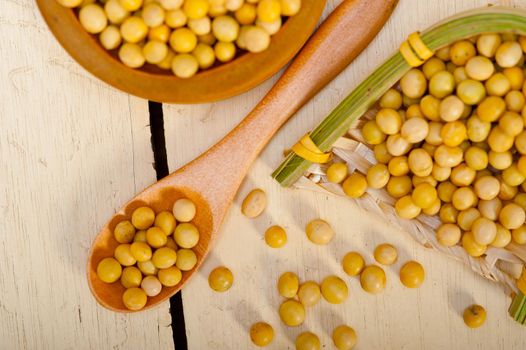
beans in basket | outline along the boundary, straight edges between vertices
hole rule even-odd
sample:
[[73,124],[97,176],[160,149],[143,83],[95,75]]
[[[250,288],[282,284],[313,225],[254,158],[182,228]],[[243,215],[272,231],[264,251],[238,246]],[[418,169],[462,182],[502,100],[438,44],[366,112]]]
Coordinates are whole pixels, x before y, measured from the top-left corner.
[[[412,69],[403,76],[396,88],[391,89],[379,100],[379,109],[375,117],[364,124],[361,130],[364,141],[373,147],[377,163],[370,168],[365,175],[354,173],[343,180],[344,176],[334,176],[336,164],[332,165],[327,174],[328,179],[336,183],[343,182],[343,190],[351,197],[360,197],[367,187],[377,189],[385,187],[388,193],[396,199],[395,208],[399,218],[412,219],[422,214],[438,216],[442,223],[436,233],[437,241],[447,247],[461,245],[470,256],[477,257],[484,255],[489,247],[504,247],[511,243],[526,244],[526,110],[524,60],[526,49],[526,37],[509,34],[490,33],[456,42],[439,50],[421,67]],[[406,272],[416,273],[413,281],[407,284],[417,284],[419,269],[407,267]]]

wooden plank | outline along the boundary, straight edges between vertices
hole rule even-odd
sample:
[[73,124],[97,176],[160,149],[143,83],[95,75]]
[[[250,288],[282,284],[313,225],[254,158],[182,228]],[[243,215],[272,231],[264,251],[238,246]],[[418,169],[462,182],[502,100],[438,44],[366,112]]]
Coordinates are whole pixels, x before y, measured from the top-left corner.
[[[395,50],[403,39],[414,30],[423,29],[441,19],[460,11],[488,4],[483,0],[403,1],[399,5],[389,22],[369,48],[342,74],[304,108],[280,131],[253,166],[225,222],[222,235],[202,269],[183,292],[189,349],[239,349],[252,348],[247,331],[251,324],[263,320],[274,325],[276,336],[270,349],[292,349],[296,335],[307,329],[318,334],[326,348],[332,348],[331,333],[338,324],[346,323],[357,329],[360,349],[451,349],[482,348],[521,349],[526,339],[525,330],[506,315],[509,299],[499,287],[481,278],[459,263],[422,247],[405,234],[362,211],[343,198],[330,197],[316,193],[283,189],[270,178],[270,172],[282,161],[282,152],[320,121],[336,104]],[[270,81],[248,93],[226,101],[199,106],[165,105],[165,125],[169,165],[172,171],[194,158],[218,140],[251,109],[271,85]],[[342,305],[336,306],[323,302],[308,310],[305,324],[295,329],[283,327],[276,312],[282,300],[277,294],[275,286],[278,275],[289,270],[298,273],[301,279],[319,281],[328,274],[340,275],[350,284],[350,299]],[[386,291],[376,297],[361,291],[358,279],[345,277],[339,264],[343,254],[352,250],[362,252],[369,263],[373,262],[372,252],[376,244],[389,242],[399,247],[400,261],[386,269],[388,284]],[[315,247],[305,238],[304,227],[309,220],[320,216],[329,221],[338,233],[335,239],[328,247]],[[264,188],[269,198],[269,206],[265,214],[255,220],[249,220],[241,215],[239,207],[244,196],[255,187]],[[408,290],[398,281],[398,269],[408,259],[419,260],[426,267],[427,281],[419,290]],[[214,293],[207,285],[207,274],[217,265],[226,265],[233,271],[236,284],[225,294]],[[463,309],[474,302],[484,305],[488,312],[487,325],[475,331],[464,326],[461,316]],[[288,231],[289,242],[283,249],[273,250],[264,245],[263,231],[273,224],[283,225]],[[504,5],[526,6],[526,1],[499,1]],[[329,1],[329,9],[333,8],[340,1]]]
[[116,314],[100,307],[90,293],[85,274],[88,249],[99,228],[130,196],[156,180],[151,149],[147,102],[119,92],[95,79],[74,62],[58,45],[42,20],[34,2],[27,0],[12,0],[0,2],[0,34],[3,39],[0,48],[0,82],[2,98],[0,105],[0,256],[0,349],[167,349],[173,347],[168,301],[153,311],[131,315]]

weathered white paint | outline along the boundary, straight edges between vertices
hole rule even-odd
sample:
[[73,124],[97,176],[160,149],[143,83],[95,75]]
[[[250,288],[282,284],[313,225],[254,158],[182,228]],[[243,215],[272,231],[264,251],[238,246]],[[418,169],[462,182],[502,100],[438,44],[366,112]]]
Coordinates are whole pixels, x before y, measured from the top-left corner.
[[0,128],[0,349],[166,349],[174,347],[167,303],[152,311],[131,315],[116,314],[99,306],[89,291],[85,271],[88,249],[98,230],[115,210],[138,191],[155,180],[149,130],[147,102],[119,92],[94,78],[74,62],[57,43],[47,28],[32,0],[2,0],[0,4]]

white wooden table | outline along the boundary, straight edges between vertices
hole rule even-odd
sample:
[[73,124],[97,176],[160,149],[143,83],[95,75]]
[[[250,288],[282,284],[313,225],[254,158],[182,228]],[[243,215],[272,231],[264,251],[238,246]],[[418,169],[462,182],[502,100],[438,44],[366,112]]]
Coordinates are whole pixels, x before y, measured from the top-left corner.
[[[277,334],[270,349],[292,349],[295,336],[306,329],[319,334],[325,349],[333,349],[330,335],[334,327],[345,322],[358,332],[360,349],[525,349],[526,330],[507,317],[507,308],[510,301],[500,288],[476,275],[460,264],[418,245],[402,232],[395,230],[360,210],[345,199],[281,188],[269,175],[282,159],[282,151],[315,125],[348,93],[394,50],[406,35],[461,10],[488,5],[484,0],[401,0],[393,16],[373,43],[352,65],[307,105],[279,132],[252,168],[225,222],[220,239],[202,269],[182,293],[189,349],[252,349],[247,330],[252,323],[263,320],[272,324]],[[97,231],[120,205],[155,179],[147,101],[119,92],[94,78],[71,59],[53,38],[32,0],[1,0],[0,8],[0,349],[169,349],[174,347],[168,302],[153,310],[133,315],[116,314],[100,307],[90,295],[85,275],[86,254]],[[198,106],[164,105],[164,122],[169,168],[175,170],[207,149],[243,118],[275,81],[276,77],[248,93],[222,102]],[[281,301],[275,289],[276,277],[288,270],[297,272],[301,278],[319,281],[328,274],[341,275],[350,285],[350,299],[338,307],[324,302],[308,310],[306,322],[301,327],[290,329],[280,324],[277,309]],[[388,241],[399,248],[399,262],[387,269],[388,285],[384,293],[373,296],[362,291],[357,280],[345,277],[340,267],[341,257],[349,250],[361,251],[370,263],[374,246]],[[317,216],[329,220],[338,234],[330,246],[320,247],[309,244],[303,232],[306,223]],[[266,189],[270,203],[266,214],[255,220],[247,220],[239,211],[240,200],[254,187]],[[398,282],[398,268],[407,259],[416,259],[426,267],[426,283],[418,290],[407,290]],[[207,287],[207,273],[220,263],[230,267],[235,276],[235,284],[228,293],[216,294]],[[481,329],[471,330],[463,325],[461,311],[473,301],[485,305],[489,319]],[[284,249],[272,250],[265,245],[262,236],[265,229],[274,223],[286,227],[290,240]],[[526,7],[526,0],[503,1],[499,4]],[[327,13],[340,2],[329,0]]]

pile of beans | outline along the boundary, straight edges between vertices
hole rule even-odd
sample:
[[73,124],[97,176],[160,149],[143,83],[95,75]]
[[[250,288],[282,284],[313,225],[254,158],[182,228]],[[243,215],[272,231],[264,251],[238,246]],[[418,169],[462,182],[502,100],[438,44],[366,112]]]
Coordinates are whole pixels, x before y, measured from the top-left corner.
[[[345,272],[350,276],[360,276],[360,283],[363,290],[369,293],[376,294],[384,290],[386,285],[386,275],[384,270],[378,265],[365,265],[365,261],[359,253],[355,252],[349,252],[344,257],[342,261],[342,265]],[[421,286],[425,279],[425,271],[421,264],[415,261],[409,261],[402,266],[399,273],[402,284],[409,288],[417,288]],[[377,246],[374,251],[374,258],[379,264],[387,266],[395,263],[398,258],[398,253],[396,248],[390,244],[385,243]]]
[[[306,281],[301,284],[297,275],[292,272],[286,272],[279,277],[277,284],[279,294],[286,299],[280,304],[279,311],[280,318],[284,324],[290,327],[300,326],[304,322],[306,315],[306,309],[314,306],[319,302],[322,297],[328,302],[332,304],[341,304],[348,298],[349,292],[347,285],[342,279],[334,275],[331,275],[324,278],[320,285],[313,281]],[[335,346],[339,349],[350,349],[357,343],[357,337],[355,332],[350,326],[342,325],[334,330],[333,335],[333,339]],[[320,342],[318,336],[311,332],[303,332],[296,339],[296,349],[300,350],[307,349],[320,349]]]
[[[337,276],[331,275],[324,278],[320,285],[313,281],[306,281],[301,284],[299,278],[294,272],[285,272],[278,280],[277,285],[279,294],[286,299],[282,303],[279,308],[279,314],[283,323],[290,327],[300,326],[304,322],[306,315],[306,309],[316,305],[322,297],[331,304],[341,304],[348,298],[349,290],[344,280]],[[377,265],[371,265],[365,266],[365,261],[359,253],[349,251],[342,260],[342,267],[346,274],[350,276],[360,275],[360,283],[365,292],[375,294],[384,290],[386,285],[386,276],[384,270]],[[417,288],[424,282],[425,274],[423,267],[415,261],[410,261],[402,266],[400,273],[400,280],[407,288]],[[329,224],[322,220],[317,219],[310,222],[306,229],[307,236],[314,244],[325,245],[332,239],[334,233]],[[336,328],[333,333],[333,342],[338,349],[344,350],[351,349],[357,342],[356,332],[349,326],[343,325]],[[374,251],[375,260],[379,263],[385,265],[390,265],[396,262],[398,254],[396,248],[389,244],[381,244]],[[296,340],[296,349],[320,349],[320,341],[316,334],[308,331],[299,335]],[[311,237],[329,237],[329,239],[322,239],[315,242]],[[251,332],[251,336],[256,345],[262,346],[260,342],[255,341]],[[260,323],[253,326],[259,327]]]
[[222,63],[232,61],[241,50],[256,53],[266,50],[270,44],[271,37],[280,30],[284,18],[296,15],[301,9],[301,0],[106,0],[56,0],[62,5],[71,8],[79,8],[78,15],[81,24],[87,32],[97,35],[102,46],[107,50],[118,50],[118,56],[123,63],[132,68],[139,68],[148,63],[165,70],[171,70],[178,78],[190,78],[200,70],[212,67],[217,61]]
[[[278,310],[281,321],[288,327],[297,327],[304,323],[306,315],[306,310],[318,304],[322,298],[331,304],[341,304],[347,300],[349,292],[346,282],[341,278],[335,275],[326,276],[320,284],[312,280],[301,282],[297,274],[289,271],[282,274],[277,281],[278,294],[284,298]],[[349,276],[360,276],[360,283],[365,292],[375,294],[384,290],[386,285],[386,274],[380,266],[374,264],[366,266],[363,258],[358,252],[349,252],[342,258],[342,269]],[[335,236],[335,232],[329,223],[321,219],[315,219],[306,224],[305,235],[309,241],[317,245],[328,245]],[[260,189],[255,189],[249,193],[242,203],[241,210],[244,215],[250,218],[256,218],[264,212],[267,204],[267,198],[265,192]],[[422,265],[414,261],[409,261],[400,268],[400,279],[403,285],[409,288],[416,288],[422,285],[426,276]],[[357,335],[353,328],[346,325],[340,325],[333,330],[332,340],[338,350],[351,350],[357,342]],[[250,336],[253,343],[258,346],[263,347],[271,343],[274,337],[274,328],[266,322],[257,322],[250,328]],[[398,260],[398,253],[395,247],[386,243],[377,246],[374,252],[374,258],[380,265],[393,265]],[[287,238],[285,230],[279,226],[273,226],[265,231],[265,241],[271,248],[281,248],[286,242]],[[307,331],[298,335],[295,343],[297,350],[315,350],[321,348],[320,338],[315,334]]]
[[197,263],[197,256],[192,249],[198,244],[200,236],[198,229],[192,222],[196,213],[196,206],[190,199],[182,198],[174,203],[173,212],[165,211],[156,214],[153,209],[145,206],[134,210],[130,220],[119,221],[114,230],[114,238],[119,243],[114,252],[114,256],[102,259],[97,265],[97,274],[100,280],[106,283],[120,282],[126,289],[122,297],[124,305],[131,310],[140,310],[146,305],[148,297],[158,296],[163,287],[174,287],[181,281],[183,273],[193,269]]
[[[306,314],[306,308],[316,305],[322,297],[328,302],[334,304],[340,304],[348,298],[348,288],[346,283],[339,277],[332,275],[325,278],[320,285],[313,281],[306,281],[300,284],[299,276],[292,272],[286,272],[281,275],[277,282],[278,293],[285,299],[278,308],[279,316],[284,324],[291,327],[295,327],[303,324]],[[241,211],[247,218],[256,218],[263,213],[267,205],[267,198],[265,192],[260,189],[254,189],[244,199],[241,206]],[[311,242],[320,245],[326,245],[333,239],[334,232],[331,226],[326,222],[320,219],[310,221],[306,228],[306,235]],[[265,322],[256,322],[250,329],[250,338],[255,345],[262,347],[269,345],[274,337],[274,331],[272,326]],[[351,349],[357,342],[356,332],[350,327],[342,324],[333,331],[333,340],[336,347],[341,350]],[[272,248],[281,248],[287,243],[287,237],[285,229],[276,225],[267,229],[264,236],[266,244]],[[320,349],[321,345],[318,336],[311,332],[302,332],[296,339],[296,350]]]
[[361,130],[364,141],[373,147],[377,163],[369,168],[366,174],[354,173],[348,176],[346,164],[332,163],[327,172],[328,181],[341,184],[345,193],[354,198],[362,196],[368,187],[376,189],[384,188],[396,201],[395,208],[399,218],[412,219],[422,214],[439,217],[442,223],[436,233],[437,241],[448,247],[460,244],[470,256],[477,257],[484,255],[488,246],[504,247],[511,243],[526,244],[526,129],[524,54],[526,50],[526,37],[509,34],[485,34],[465,40],[462,40],[441,49],[420,68],[413,68],[402,77],[396,87],[387,91],[379,101],[379,108],[374,119],[366,122]]

